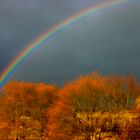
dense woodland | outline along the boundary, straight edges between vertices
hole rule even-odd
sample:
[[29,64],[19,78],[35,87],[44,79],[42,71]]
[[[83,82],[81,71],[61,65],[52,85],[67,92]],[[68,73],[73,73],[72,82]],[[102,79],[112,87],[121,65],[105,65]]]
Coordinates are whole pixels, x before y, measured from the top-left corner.
[[96,72],[90,74],[81,76],[73,81],[67,83],[61,88],[54,85],[50,85],[43,83],[30,83],[13,81],[5,85],[2,90],[0,96],[0,139],[5,140],[11,139],[14,140],[24,140],[28,139],[37,140],[140,140],[140,84],[131,76],[124,77],[120,76],[103,76]]

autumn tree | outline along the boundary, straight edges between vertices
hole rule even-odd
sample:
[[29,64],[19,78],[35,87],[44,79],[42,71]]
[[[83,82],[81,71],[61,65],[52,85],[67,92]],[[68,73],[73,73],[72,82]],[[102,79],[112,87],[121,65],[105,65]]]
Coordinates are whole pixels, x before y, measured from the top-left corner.
[[[91,73],[91,74],[82,76],[66,84],[65,84],[63,88],[59,89],[54,85],[50,85],[43,83],[10,82],[4,86],[2,93],[0,97],[0,136],[6,139],[10,138],[19,138],[24,140],[27,138],[31,138],[35,137],[42,140],[46,139],[49,140],[61,140],[63,139],[70,140],[74,139],[89,140],[93,139],[100,140],[103,138],[103,134],[109,132],[115,136],[116,135],[121,139],[130,139],[133,137],[137,138],[137,136],[139,133],[139,125],[140,117],[136,117],[139,112],[139,105],[140,85],[132,76],[124,77],[118,75],[116,76],[102,76],[98,73]],[[131,111],[135,108],[136,112],[132,115],[129,111]],[[133,131],[134,127],[137,130]],[[127,117],[130,115],[129,119]],[[129,121],[134,119],[134,121]]]
[[47,133],[47,125],[48,119],[47,112],[49,107],[56,99],[56,93],[58,89],[56,86],[44,84],[42,83],[37,84],[20,82],[11,82],[6,85],[5,86],[3,90],[4,94],[3,97],[3,102],[4,112],[3,116],[6,116],[9,126],[11,126],[11,131],[14,135],[15,139],[18,137],[24,139],[27,137],[39,137],[43,139]]
[[34,119],[38,120],[40,123],[40,136],[43,140],[48,134],[48,111],[51,105],[55,103],[53,102],[56,102],[57,98],[57,94],[58,88],[56,86],[43,84],[44,83],[41,83],[36,86],[36,93],[37,93],[36,97],[36,101],[33,102],[36,102],[37,106],[36,111],[33,112],[33,115]]
[[[128,79],[127,77],[115,76],[101,76],[101,75],[97,73],[93,73],[88,75],[82,76],[79,78],[65,85],[63,89],[60,91],[59,96],[59,100],[53,107],[49,112],[50,116],[49,118],[50,134],[50,140],[60,139],[66,139],[68,140],[74,138],[79,138],[87,140],[89,140],[94,137],[96,139],[100,139],[101,133],[104,131],[113,131],[114,128],[115,130],[115,123],[113,124],[112,120],[103,120],[106,121],[110,121],[110,126],[109,127],[104,125],[105,123],[107,126],[107,122],[100,123],[100,121],[98,117],[96,117],[97,113],[104,114],[104,112],[116,112],[116,113],[121,110],[133,108],[134,102],[131,97],[133,97],[134,96],[130,94],[136,94],[134,93],[138,91],[136,90],[132,90],[129,94],[129,99],[128,96],[128,92],[130,88],[128,84]],[[96,128],[100,128],[100,130],[98,129]]]

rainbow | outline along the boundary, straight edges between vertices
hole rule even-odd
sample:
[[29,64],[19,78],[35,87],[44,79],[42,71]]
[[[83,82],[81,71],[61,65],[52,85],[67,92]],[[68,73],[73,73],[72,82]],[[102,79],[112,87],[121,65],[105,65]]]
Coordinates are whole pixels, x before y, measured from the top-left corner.
[[64,29],[66,28],[71,24],[83,18],[92,14],[96,14],[98,12],[102,12],[107,9],[110,8],[112,8],[121,4],[125,4],[133,0],[105,0],[107,1],[94,5],[82,10],[76,14],[67,18],[59,23],[55,25],[46,32],[45,32],[37,38],[26,47],[25,48],[7,67],[0,76],[0,85],[1,87],[6,83],[8,79],[13,73],[19,64],[23,62],[26,58],[30,56],[30,55],[34,50],[43,46],[47,42],[49,38],[54,36],[56,33],[60,32]]

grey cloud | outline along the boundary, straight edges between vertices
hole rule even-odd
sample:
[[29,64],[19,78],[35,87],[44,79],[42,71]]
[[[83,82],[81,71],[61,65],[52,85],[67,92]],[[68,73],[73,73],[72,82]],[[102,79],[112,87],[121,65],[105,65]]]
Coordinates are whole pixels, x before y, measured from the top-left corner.
[[[78,0],[71,0],[73,1],[65,0],[14,0],[1,0],[0,3],[0,57],[1,55],[0,71],[4,70],[10,61],[27,46],[28,42],[29,43],[43,32],[46,31],[53,25],[82,8],[83,7],[77,4],[82,2]],[[87,4],[85,6],[98,1],[95,0],[86,0],[88,1],[83,3]]]
[[[129,5],[124,8],[117,8],[116,12],[108,11],[96,17],[90,16],[83,19],[70,26],[63,32],[57,35],[50,40],[47,45],[36,51],[32,53],[30,57],[26,61],[19,65],[14,73],[11,78],[11,80],[15,79],[19,80],[32,81],[43,81],[52,83],[62,84],[64,82],[84,73],[87,73],[98,69],[102,73],[107,74],[114,73],[126,75],[131,73],[139,79],[140,79],[140,73],[139,75],[140,68],[139,64],[140,40],[139,38],[140,34],[140,27],[139,29],[140,21],[139,17],[140,11],[140,4],[137,0],[134,3]],[[10,9],[5,17],[4,13],[0,18],[4,19],[0,24],[0,28],[2,28],[2,35],[0,32],[0,54],[3,58],[0,62],[2,67],[6,67],[6,64],[27,45],[27,43],[59,21],[64,18],[74,13],[86,5],[89,5],[97,2],[97,0],[88,0],[81,3],[77,0],[71,0],[73,1],[65,0],[59,0],[59,2],[55,0],[42,0],[39,2],[38,0],[34,0],[33,6],[32,4],[33,0],[29,2],[26,0],[21,2],[21,0],[16,4],[16,0],[14,0],[12,5],[10,0],[9,0],[2,5]],[[7,12],[5,8],[4,12]],[[24,5],[24,8],[21,6]]]

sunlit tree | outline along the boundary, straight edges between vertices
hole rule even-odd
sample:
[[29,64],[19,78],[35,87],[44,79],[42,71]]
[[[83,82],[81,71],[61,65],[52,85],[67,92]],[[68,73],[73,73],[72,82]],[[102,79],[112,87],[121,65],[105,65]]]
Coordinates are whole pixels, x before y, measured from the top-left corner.
[[[50,125],[50,139],[55,140],[56,138],[59,139],[70,139],[78,137],[80,137],[84,139],[89,140],[93,137],[97,139],[100,139],[100,134],[101,136],[102,131],[113,131],[114,128],[115,130],[116,125],[111,118],[108,121],[108,118],[104,119],[104,122],[100,122],[99,117],[95,117],[97,113],[104,114],[104,112],[117,113],[122,110],[127,109],[133,108],[134,102],[132,97],[134,97],[134,96],[130,94],[136,94],[137,90],[132,90],[131,93],[129,91],[130,85],[128,85],[128,79],[127,77],[115,76],[101,76],[101,75],[97,73],[93,73],[93,74],[86,75],[79,78],[65,85],[63,89],[60,91],[59,96],[60,94],[59,100],[53,107],[50,111],[50,121],[49,119]],[[98,129],[100,124],[100,131],[96,129],[98,126]],[[110,127],[106,125],[109,123]]]
[[3,116],[6,116],[7,122],[11,129],[11,133],[14,134],[15,139],[19,137],[20,138],[25,139],[25,138],[30,136],[39,137],[43,139],[44,139],[47,134],[47,126],[48,118],[47,113],[49,106],[53,103],[56,98],[57,87],[52,85],[42,84],[44,83],[37,84],[21,82],[11,82],[6,85],[5,84],[4,91],[3,89],[4,94],[2,98],[3,102],[3,107],[4,109]]

